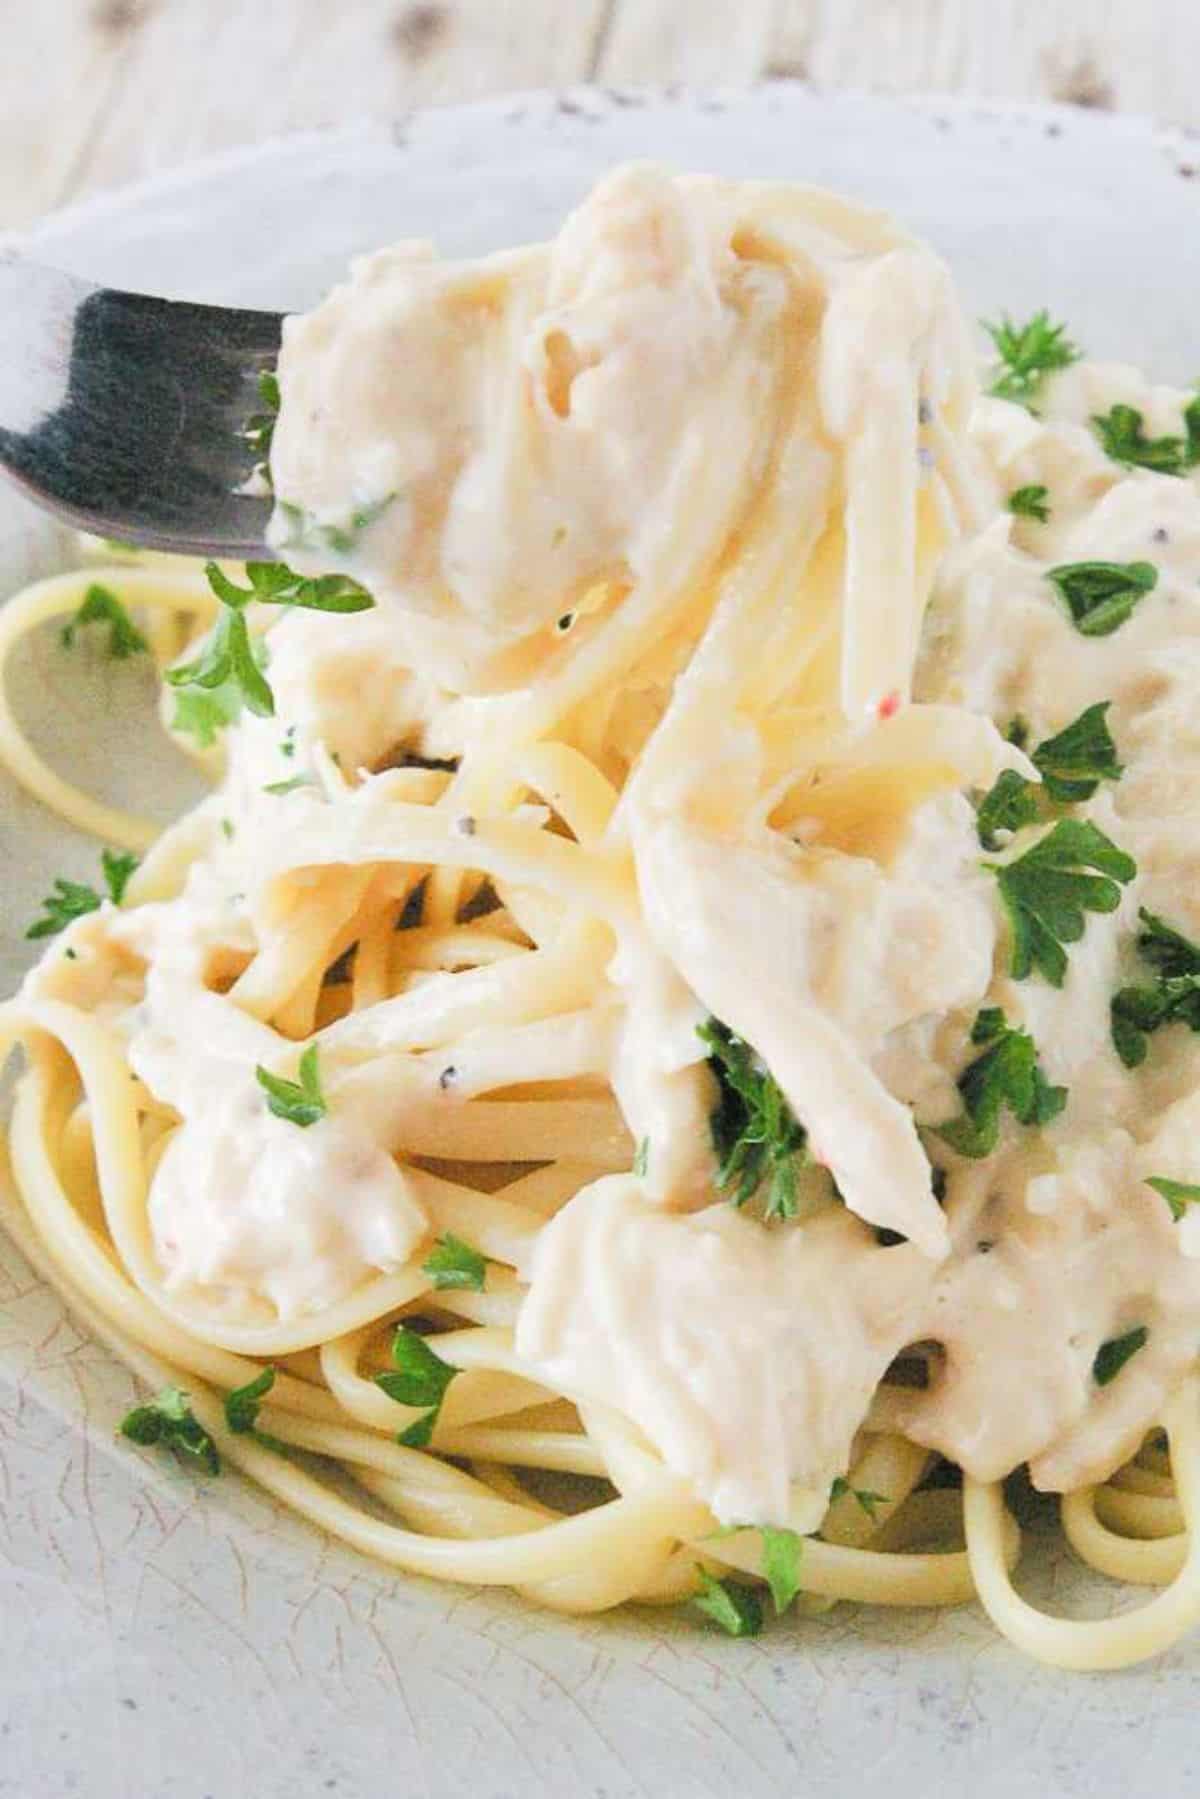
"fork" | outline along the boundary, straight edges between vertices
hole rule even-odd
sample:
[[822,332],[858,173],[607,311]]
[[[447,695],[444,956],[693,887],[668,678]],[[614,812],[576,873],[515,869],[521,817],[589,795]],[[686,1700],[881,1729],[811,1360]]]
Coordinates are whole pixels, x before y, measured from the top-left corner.
[[5,327],[0,353],[0,468],[36,502],[79,529],[155,549],[240,560],[272,557],[264,542],[271,497],[245,491],[257,459],[245,432],[248,419],[261,408],[257,379],[276,362],[281,332],[280,314],[167,300],[93,285],[10,252],[0,252],[0,315]]

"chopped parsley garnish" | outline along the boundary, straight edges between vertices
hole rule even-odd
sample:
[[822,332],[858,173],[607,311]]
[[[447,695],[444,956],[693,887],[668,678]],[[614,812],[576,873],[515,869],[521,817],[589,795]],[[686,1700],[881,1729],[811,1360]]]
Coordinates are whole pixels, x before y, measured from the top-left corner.
[[1120,886],[1136,875],[1136,862],[1088,820],[1061,819],[1020,857],[1006,864],[983,863],[995,875],[1012,931],[1010,973],[1014,979],[1025,979],[1035,967],[1055,988],[1063,986],[1068,960],[1063,946],[1083,938],[1086,913],[1111,913],[1120,904]]
[[[210,587],[222,604],[222,610],[195,660],[166,670],[167,682],[182,689],[199,689],[211,695],[218,689],[232,689],[238,703],[260,717],[274,714],[274,695],[260,667],[260,657],[251,641],[245,615],[248,603],[292,606],[340,614],[353,613],[372,608],[375,602],[367,590],[348,576],[336,574],[307,579],[280,563],[248,562],[245,571],[250,586],[242,588],[229,579],[215,561],[204,565]],[[192,715],[187,724],[175,728],[207,730],[217,727],[216,708],[209,708],[201,722]],[[228,712],[231,700],[225,699],[221,708]]]
[[845,1477],[837,1476],[831,1485],[829,1498],[831,1503],[845,1496],[851,1496],[870,1520],[876,1522],[878,1506],[888,1503],[888,1496],[871,1490],[853,1487]]
[[235,1434],[247,1434],[255,1430],[262,1400],[273,1388],[277,1372],[273,1366],[268,1366],[252,1381],[228,1393],[225,1400],[225,1416],[228,1429]]
[[299,1080],[295,1082],[272,1074],[260,1065],[255,1068],[256,1080],[267,1096],[268,1109],[275,1116],[305,1129],[326,1115],[328,1108],[320,1087],[317,1044],[313,1043],[301,1055],[298,1066]]
[[[1091,706],[1057,734],[1043,741],[1032,751],[1032,759],[1042,777],[1041,788],[1014,770],[1004,770],[984,797],[977,802],[977,830],[981,845],[990,851],[1000,847],[999,831],[1015,832],[1041,818],[1040,795],[1064,805],[1090,799],[1102,779],[1118,780],[1123,772],[1107,722],[1109,700]],[[1028,727],[1024,720],[1013,719],[1007,739],[1024,749],[1028,741]]]
[[998,324],[984,321],[984,327],[993,341],[997,357],[988,391],[991,395],[1029,406],[1036,397],[1046,376],[1079,360],[1081,352],[1065,335],[1066,325],[1051,323],[1047,310],[1042,309],[1023,325],[1018,325],[1005,315]]
[[1049,522],[1050,512],[1047,502],[1049,490],[1045,485],[1031,484],[1019,488],[1010,493],[1006,502],[1008,510],[1016,516],[1031,518],[1041,523]]
[[1102,780],[1118,780],[1123,772],[1106,720],[1111,701],[1102,701],[1089,707],[1060,732],[1039,744],[1032,753],[1032,759],[1042,777],[1045,792],[1055,801],[1068,804],[1086,800],[1094,794]]
[[133,622],[121,601],[109,589],[94,583],[86,591],[85,598],[69,623],[62,628],[61,639],[64,646],[71,647],[79,630],[91,623],[107,625],[107,655],[114,660],[123,660],[148,650],[147,640]]
[[214,1440],[193,1415],[187,1393],[175,1386],[168,1386],[149,1402],[130,1411],[120,1425],[121,1434],[140,1446],[160,1445],[195,1463],[207,1474],[216,1475],[220,1470],[220,1460]]
[[1141,599],[1156,587],[1158,577],[1157,568],[1143,560],[1127,563],[1092,561],[1055,566],[1046,572],[1046,577],[1056,588],[1068,607],[1077,629],[1086,636],[1107,636],[1126,622]]
[[[53,892],[42,902],[45,915],[28,928],[25,934],[28,940],[42,939],[58,934],[77,918],[99,909],[102,903],[102,895],[90,885],[60,877],[55,880]],[[101,868],[108,895],[115,905],[121,903],[129,880],[139,865],[139,859],[131,853],[105,850],[101,856]]]
[[1126,1364],[1147,1342],[1149,1333],[1145,1326],[1138,1326],[1118,1338],[1107,1341],[1100,1346],[1093,1361],[1093,1377],[1098,1386],[1106,1386],[1119,1374]]
[[434,1290],[454,1289],[477,1291],[484,1291],[486,1276],[486,1258],[477,1249],[451,1233],[446,1233],[438,1238],[435,1248],[422,1265],[422,1271],[430,1276]]
[[762,1549],[762,1570],[770,1590],[776,1615],[782,1615],[790,1606],[801,1589],[800,1571],[803,1551],[803,1540],[799,1534],[789,1528],[764,1526],[760,1530]]
[[1185,436],[1173,435],[1151,438],[1145,436],[1143,412],[1127,404],[1115,404],[1106,415],[1093,415],[1091,422],[1105,452],[1111,459],[1126,466],[1134,466],[1177,477],[1184,476],[1200,459],[1200,396],[1196,396],[1184,411]]
[[375,1376],[375,1383],[394,1401],[405,1406],[427,1408],[422,1416],[398,1434],[397,1441],[404,1446],[419,1448],[428,1446],[446,1390],[459,1371],[439,1357],[422,1336],[400,1324],[396,1330],[391,1349],[393,1369]]
[[729,1636],[742,1638],[759,1636],[763,1623],[761,1602],[752,1588],[731,1580],[719,1580],[698,1566],[697,1573],[702,1589],[688,1602],[697,1610],[714,1622]]
[[796,1119],[779,1085],[762,1065],[752,1048],[721,1021],[711,1017],[697,1032],[710,1051],[708,1062],[719,1084],[720,1100],[709,1121],[718,1162],[717,1190],[733,1189],[730,1195],[734,1207],[744,1206],[766,1183],[765,1219],[794,1217],[797,1209],[796,1174],[807,1157],[805,1130]]
[[199,749],[211,747],[219,734],[241,714],[240,688],[231,680],[209,691],[201,687],[183,687],[177,692],[174,715],[171,720],[171,730],[193,736]]
[[993,851],[1000,847],[999,831],[1015,832],[1039,819],[1038,791],[1035,784],[1015,770],[1007,769],[1000,774],[990,790],[978,801],[976,823],[979,842],[983,848]]
[[1147,1053],[1147,1035],[1170,1023],[1185,1023],[1193,1032],[1200,1032],[1200,948],[1160,917],[1143,908],[1138,912],[1141,928],[1136,941],[1139,952],[1155,971],[1155,980],[1120,988],[1111,1003],[1111,1032],[1114,1046],[1123,1063],[1130,1068],[1140,1065]]
[[1049,1084],[1041,1069],[1034,1040],[1028,1033],[1009,1025],[1001,1008],[991,1006],[980,1011],[971,1030],[971,1043],[987,1046],[964,1070],[956,1083],[963,1102],[963,1115],[937,1128],[936,1134],[961,1155],[977,1160],[992,1153],[999,1139],[1001,1114],[1006,1106],[1023,1126],[1043,1126],[1061,1113],[1066,1103],[1067,1089]]
[[306,787],[316,785],[316,777],[310,773],[302,773],[289,778],[264,785],[262,791],[267,794],[274,796],[285,796]]
[[1148,1177],[1146,1183],[1166,1200],[1173,1219],[1177,1222],[1183,1218],[1189,1205],[1200,1202],[1200,1184],[1181,1182],[1164,1177]]
[[322,523],[312,513],[287,501],[279,500],[279,509],[287,521],[288,533],[283,548],[327,549],[338,555],[348,555],[356,546],[359,536],[385,513],[398,497],[394,492],[373,503],[354,510],[344,525]]
[[257,385],[262,410],[253,414],[247,422],[244,434],[252,449],[263,465],[264,473],[269,481],[269,459],[274,431],[280,407],[280,390],[277,376],[274,371],[262,371],[259,375]]
[[638,1142],[632,1166],[632,1173],[639,1178],[644,1178],[648,1169],[650,1143],[648,1137],[643,1137]]

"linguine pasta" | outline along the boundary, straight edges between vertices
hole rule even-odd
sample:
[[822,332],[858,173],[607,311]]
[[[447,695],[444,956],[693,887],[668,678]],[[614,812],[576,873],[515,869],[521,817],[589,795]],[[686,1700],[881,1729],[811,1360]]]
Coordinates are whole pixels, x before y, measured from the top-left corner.
[[[0,611],[0,667],[27,632],[70,624],[99,585],[164,672],[163,724],[213,775],[212,794],[167,832],[91,799],[40,760],[0,696],[0,760],[44,804],[141,866],[106,862],[109,898],[61,883],[40,926],[46,951],[0,1016],[0,1053],[24,1056],[9,1131],[10,1229],[82,1318],[158,1392],[127,1434],[235,1465],[314,1523],[389,1564],[451,1581],[509,1586],[565,1612],[693,1598],[736,1635],[758,1626],[760,1600],[942,1606],[979,1598],[1004,1634],[1040,1660],[1077,1669],[1124,1666],[1170,1644],[1199,1618],[1197,1385],[1200,1051],[1188,1007],[1195,905],[1185,825],[1200,778],[1197,433],[1182,396],[1077,358],[1049,325],[1002,343],[1001,397],[979,397],[971,340],[943,265],[882,216],[809,188],[674,177],[639,167],[610,176],[549,244],[459,265],[412,245],[370,259],[311,316],[287,321],[270,464],[279,565],[205,571],[175,558],[100,559],[29,588]],[[1057,1494],[1071,1548],[1105,1576],[1164,1589],[1139,1611],[1080,1624],[1036,1613],[1011,1584],[1021,1542],[1001,1482],[1017,1467]]]

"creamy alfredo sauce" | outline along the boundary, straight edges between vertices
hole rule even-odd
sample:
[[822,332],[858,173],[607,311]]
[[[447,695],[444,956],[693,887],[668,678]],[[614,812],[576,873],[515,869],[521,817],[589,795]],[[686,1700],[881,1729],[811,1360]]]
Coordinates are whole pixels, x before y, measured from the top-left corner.
[[[579,1070],[607,1072],[648,1166],[586,1187],[546,1226],[530,1255],[516,1347],[530,1368],[572,1396],[618,1406],[724,1520],[815,1523],[864,1423],[895,1427],[987,1478],[1027,1460],[1039,1485],[1064,1490],[1108,1472],[1129,1452],[1200,1343],[1200,1214],[1176,1224],[1146,1176],[1200,1181],[1200,1041],[1176,1024],[1153,1036],[1142,1068],[1124,1069],[1109,1044],[1109,999],[1138,969],[1132,941],[1140,905],[1200,937],[1195,818],[1200,802],[1200,500],[1195,481],[1123,469],[1104,455],[1087,420],[1120,400],[1142,408],[1148,433],[1178,432],[1183,399],[1124,368],[1081,364],[1047,383],[1040,414],[983,399],[965,436],[945,424],[962,333],[937,264],[877,222],[821,198],[793,257],[813,274],[803,302],[830,330],[813,383],[823,422],[790,448],[796,494],[847,492],[892,452],[876,426],[895,407],[913,468],[944,515],[942,558],[911,687],[912,620],[886,613],[851,646],[837,768],[879,789],[874,828],[841,842],[817,790],[776,829],[754,733],[711,713],[688,742],[683,785],[660,779],[653,741],[614,829],[633,855],[643,916],[623,933],[594,1019],[580,1032]],[[372,1272],[402,1265],[429,1232],[403,1173],[405,1107],[447,1103],[425,1075],[384,1059],[377,1082],[354,1072],[365,1050],[409,1052],[421,1039],[394,1040],[386,1001],[325,1048],[332,1116],[305,1132],[266,1115],[251,1086],[253,1064],[288,1065],[237,979],[316,869],[344,864],[342,904],[353,912],[359,863],[387,857],[388,759],[401,743],[443,756],[500,738],[524,687],[570,660],[555,621],[612,582],[668,587],[703,568],[761,474],[798,280],[769,255],[735,253],[746,203],[735,187],[632,170],[615,175],[573,216],[556,245],[462,266],[409,246],[371,259],[313,315],[288,323],[274,464],[282,553],[313,572],[330,565],[330,532],[352,535],[351,563],[379,603],[364,617],[285,616],[270,635],[276,717],[232,728],[224,783],[185,827],[194,859],[179,898],[80,920],[29,979],[34,996],[73,998],[124,1032],[133,1071],[179,1122],[154,1164],[149,1219],[164,1284],[285,1316],[336,1302]],[[1139,863],[1115,914],[1089,917],[1061,990],[1007,975],[1009,939],[968,797],[1026,759],[1001,736],[1019,713],[1035,744],[1104,699],[1124,774],[1080,808]],[[780,1082],[828,1175],[805,1175],[799,1219],[769,1227],[716,1197],[705,1126],[715,1094],[695,1027],[712,1012],[754,1044]],[[1064,1112],[1037,1131],[1005,1120],[995,1154],[970,1163],[919,1132],[954,1116],[975,1013],[990,1004],[1033,1035],[1048,1078],[1070,1089]],[[1081,637],[1044,573],[1052,564],[1093,559],[1153,562],[1159,582],[1111,637]],[[668,641],[659,691],[633,696],[640,744],[669,710],[680,657]],[[1099,1346],[1139,1326],[1148,1341],[1107,1387],[1091,1375]],[[917,760],[935,771],[919,804],[888,808],[889,769]],[[896,1355],[931,1345],[928,1388],[879,1387]],[[898,530],[874,571],[853,551],[847,581],[881,580],[913,547]],[[1049,523],[1009,515],[1005,497],[1031,483],[1046,486]],[[480,1065],[473,1091],[505,1085],[513,1071]],[[300,776],[308,784],[274,797],[263,786]],[[946,1170],[939,1204],[927,1152]]]

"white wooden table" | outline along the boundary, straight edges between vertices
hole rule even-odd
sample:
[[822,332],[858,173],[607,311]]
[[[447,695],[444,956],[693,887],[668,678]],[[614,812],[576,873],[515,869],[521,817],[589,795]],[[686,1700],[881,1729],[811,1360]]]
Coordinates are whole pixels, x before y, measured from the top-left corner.
[[1125,108],[1200,127],[1200,0],[30,0],[0,0],[0,227],[18,225],[72,198],[226,145],[353,117],[395,118],[416,105],[449,102],[512,88],[581,82],[735,84],[771,75],[803,76],[819,84],[911,92],[937,90]]

